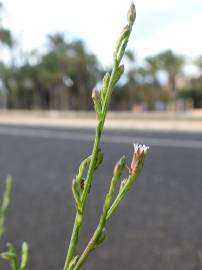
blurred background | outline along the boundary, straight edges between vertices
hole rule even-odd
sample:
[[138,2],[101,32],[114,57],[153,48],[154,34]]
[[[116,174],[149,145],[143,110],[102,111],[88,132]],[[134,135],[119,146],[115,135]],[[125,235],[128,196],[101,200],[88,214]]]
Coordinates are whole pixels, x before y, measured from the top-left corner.
[[[1,51],[0,60],[0,108],[17,109],[72,110],[92,110],[91,93],[93,87],[97,84],[99,89],[100,81],[104,73],[111,69],[113,48],[121,30],[126,22],[125,14],[131,1],[121,1],[117,5],[115,1],[97,3],[91,0],[82,2],[76,1],[52,1],[51,3],[35,1],[28,2],[24,0],[15,2],[7,0],[1,3],[0,40]],[[198,31],[202,21],[202,4],[200,0],[189,1],[175,0],[162,2],[157,0],[152,3],[145,1],[137,1],[137,19],[125,58],[126,73],[116,88],[111,106],[111,110],[122,110],[145,111],[156,110],[160,111],[197,109],[202,107],[202,54],[201,50],[202,40]]]
[[[124,153],[127,157],[127,163],[129,167],[133,151],[133,143],[138,142],[148,144],[150,148],[143,172],[134,189],[124,201],[106,229],[108,236],[105,245],[95,252],[83,269],[96,269],[181,270],[202,270],[202,192],[202,38],[200,32],[202,21],[202,0],[136,0],[137,17],[127,51],[123,60],[125,67],[125,73],[114,90],[102,145],[105,157],[102,167],[97,170],[85,218],[85,223],[78,252],[82,251],[97,223],[114,164]],[[74,217],[74,204],[71,192],[71,184],[81,160],[91,152],[96,121],[91,98],[92,90],[95,85],[100,91],[103,75],[111,69],[113,49],[119,35],[126,22],[126,16],[130,1],[126,0],[97,1],[89,0],[82,1],[60,0],[45,1],[3,0],[0,5],[0,197],[3,191],[5,178],[8,173],[12,175],[14,180],[14,187],[11,206],[7,220],[7,230],[3,241],[0,245],[0,250],[4,250],[7,241],[12,242],[19,248],[22,241],[26,240],[30,245],[30,258],[28,270],[51,270],[62,269],[67,245],[69,240]],[[0,261],[0,269],[5,270],[9,269],[6,263]]]

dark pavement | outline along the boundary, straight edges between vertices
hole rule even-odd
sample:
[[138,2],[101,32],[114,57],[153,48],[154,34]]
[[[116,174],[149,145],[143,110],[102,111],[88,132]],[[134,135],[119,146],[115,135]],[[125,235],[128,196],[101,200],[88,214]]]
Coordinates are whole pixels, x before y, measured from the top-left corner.
[[[116,131],[106,131],[102,148],[105,154],[104,162],[96,173],[85,215],[85,224],[81,234],[80,250],[82,250],[96,226],[101,209],[105,191],[106,192],[115,162],[124,154],[128,157],[128,164],[130,164],[133,148],[132,143],[138,142],[150,145],[149,153],[146,159],[144,170],[135,186],[122,203],[107,227],[107,241],[91,255],[84,269],[89,270],[101,270],[105,269],[116,270],[128,269],[145,270],[202,270],[202,133],[193,133],[122,131]],[[7,174],[12,174],[14,181],[14,187],[12,195],[12,202],[7,220],[7,229],[4,241],[0,246],[1,251],[7,240],[19,246],[22,241],[26,239],[30,246],[29,270],[59,270],[63,269],[64,258],[74,219],[74,204],[71,192],[71,183],[80,162],[91,151],[93,134],[92,130],[15,127],[0,126],[0,195],[3,190],[4,179]],[[8,266],[0,261],[0,270],[7,270]]]

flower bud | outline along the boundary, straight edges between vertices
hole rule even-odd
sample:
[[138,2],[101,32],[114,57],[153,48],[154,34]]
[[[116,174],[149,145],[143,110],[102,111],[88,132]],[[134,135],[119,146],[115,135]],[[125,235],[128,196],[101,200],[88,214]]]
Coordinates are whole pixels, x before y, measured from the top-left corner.
[[106,88],[108,85],[110,78],[110,73],[107,72],[104,76],[103,79],[103,88]]
[[121,76],[124,72],[124,65],[120,65],[118,68],[116,76],[114,81],[114,85],[118,82]]
[[101,117],[102,111],[102,106],[101,101],[100,94],[96,88],[93,88],[92,93],[92,98],[94,103],[95,111],[97,115],[98,119],[102,118]]
[[81,205],[80,196],[81,187],[79,187],[79,183],[75,180],[77,179],[73,179],[72,186],[72,190],[76,205],[76,207],[79,211],[81,209]]
[[92,99],[95,100],[98,98],[99,98],[99,93],[97,89],[95,88],[93,88],[92,93]]
[[8,260],[12,260],[16,258],[16,255],[12,252],[7,251],[9,252],[4,252],[0,254],[0,257],[3,259]]
[[96,165],[95,168],[97,169],[100,164],[102,163],[104,157],[104,153],[100,150],[102,149],[99,149],[97,155],[96,161]]
[[127,180],[126,178],[122,180],[120,186],[120,190],[119,188],[120,192],[124,187],[126,184],[128,180],[128,178]]
[[102,82],[102,86],[101,95],[102,103],[104,103],[105,97],[107,92],[108,86],[110,79],[110,73],[107,72],[104,76]]
[[19,269],[26,269],[26,268],[28,261],[28,256],[29,248],[27,243],[25,242],[23,242],[22,247],[21,263],[21,268]]
[[135,20],[136,16],[136,9],[134,3],[132,2],[130,6],[130,9],[129,9],[127,17],[128,19],[129,24],[133,24]]
[[117,163],[114,169],[114,175],[121,175],[125,167],[126,163],[126,158],[124,155]]
[[134,151],[133,158],[131,163],[130,174],[133,176],[137,175],[141,169],[143,165],[145,157],[149,148],[148,146],[139,144],[134,144]]

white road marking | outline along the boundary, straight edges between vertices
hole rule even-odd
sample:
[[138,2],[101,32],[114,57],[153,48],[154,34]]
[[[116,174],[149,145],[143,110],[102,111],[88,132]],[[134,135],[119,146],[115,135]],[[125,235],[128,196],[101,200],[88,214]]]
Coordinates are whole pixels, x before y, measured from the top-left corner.
[[[106,143],[130,144],[138,142],[143,143],[151,146],[178,147],[183,148],[202,149],[202,141],[197,140],[183,139],[174,139],[160,138],[146,137],[142,137],[119,135],[115,135],[109,134],[111,135],[104,135],[102,141]],[[29,129],[13,127],[11,128],[4,127],[0,127],[0,135],[16,136],[20,136],[36,138],[41,138],[60,139],[64,140],[69,139],[69,140],[92,141],[95,135],[91,133],[82,133],[79,129],[78,132],[60,131],[50,130],[34,129]]]

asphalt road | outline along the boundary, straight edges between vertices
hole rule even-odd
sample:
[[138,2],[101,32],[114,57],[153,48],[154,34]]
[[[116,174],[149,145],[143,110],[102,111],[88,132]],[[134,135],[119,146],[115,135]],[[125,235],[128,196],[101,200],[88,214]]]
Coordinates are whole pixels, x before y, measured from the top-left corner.
[[[178,133],[127,131],[115,130],[117,131],[106,131],[102,148],[105,154],[104,162],[96,173],[85,215],[85,225],[82,231],[79,251],[83,249],[94,229],[99,218],[104,194],[106,192],[115,162],[124,154],[128,157],[129,165],[133,150],[132,142],[140,142],[150,145],[149,153],[146,159],[144,170],[135,186],[122,203],[119,209],[107,226],[107,240],[104,245],[94,252],[83,269],[94,270],[108,269],[113,270],[131,269],[144,270],[202,270],[202,133]],[[8,216],[6,236],[0,246],[1,251],[6,241],[14,242],[18,247],[24,239],[30,244],[30,251],[29,270],[59,270],[63,269],[64,258],[74,218],[74,205],[71,192],[71,183],[80,161],[91,152],[93,134],[92,130],[42,128],[9,126],[0,126],[0,195],[3,190],[3,180],[8,173],[12,175],[14,180],[14,189],[12,195],[12,202]],[[5,270],[9,269],[1,260],[0,269]]]

